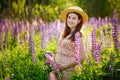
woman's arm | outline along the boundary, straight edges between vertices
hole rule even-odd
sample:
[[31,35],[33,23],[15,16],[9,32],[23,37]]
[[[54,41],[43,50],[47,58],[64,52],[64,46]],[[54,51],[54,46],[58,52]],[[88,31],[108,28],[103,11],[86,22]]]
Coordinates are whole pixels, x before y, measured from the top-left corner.
[[60,69],[61,70],[65,70],[71,68],[69,67],[73,67],[77,65],[77,62],[73,62],[73,63],[63,66],[59,64],[58,65]]

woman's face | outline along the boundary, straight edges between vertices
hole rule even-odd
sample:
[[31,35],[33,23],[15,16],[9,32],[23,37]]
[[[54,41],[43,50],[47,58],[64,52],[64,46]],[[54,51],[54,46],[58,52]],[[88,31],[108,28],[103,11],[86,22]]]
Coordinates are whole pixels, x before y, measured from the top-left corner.
[[76,27],[77,25],[80,21],[80,19],[79,19],[77,14],[73,13],[69,13],[67,19],[67,23],[70,28]]

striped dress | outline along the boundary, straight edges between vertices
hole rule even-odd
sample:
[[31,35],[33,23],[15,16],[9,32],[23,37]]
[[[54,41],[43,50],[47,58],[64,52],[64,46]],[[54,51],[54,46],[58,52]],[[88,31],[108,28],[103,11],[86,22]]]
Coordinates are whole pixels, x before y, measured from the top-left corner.
[[[63,66],[65,66],[75,62],[76,64],[76,61],[74,57],[75,42],[73,42],[69,39],[67,39],[71,36],[70,35],[66,37],[67,38],[61,39],[58,41],[57,49],[57,53],[55,57],[55,62],[56,60],[57,64],[59,64]],[[81,43],[80,48],[80,57],[81,61],[85,60],[86,56],[85,55],[84,47],[82,37],[80,37],[80,45]],[[68,69],[62,71],[62,74],[63,78],[69,80],[70,76],[70,72],[73,71],[74,71],[74,67],[72,67]]]

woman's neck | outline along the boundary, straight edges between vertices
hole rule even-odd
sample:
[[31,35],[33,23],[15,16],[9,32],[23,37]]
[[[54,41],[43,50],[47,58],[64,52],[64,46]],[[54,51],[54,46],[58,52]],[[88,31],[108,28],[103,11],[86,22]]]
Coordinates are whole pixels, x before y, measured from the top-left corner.
[[71,27],[73,28],[69,28],[71,29],[71,34],[75,29],[75,27]]

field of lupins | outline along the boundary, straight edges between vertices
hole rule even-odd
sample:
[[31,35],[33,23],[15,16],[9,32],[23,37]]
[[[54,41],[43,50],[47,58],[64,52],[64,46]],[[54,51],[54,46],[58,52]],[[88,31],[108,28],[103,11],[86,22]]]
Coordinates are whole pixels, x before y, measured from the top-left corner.
[[[59,38],[61,32],[64,26],[64,23],[59,20],[54,21],[50,22],[43,22],[41,18],[37,18],[39,19],[34,19],[29,22],[29,21],[25,20],[17,21],[19,20],[14,21],[10,19],[3,19],[0,23],[0,80],[48,80],[48,74],[51,70],[51,68],[44,64],[45,60],[43,56],[46,51],[51,51],[55,54],[56,54],[56,50],[57,42]],[[109,17],[103,18],[97,18],[99,19],[94,18],[90,18],[88,23],[84,25],[82,31],[84,38],[84,43],[85,49],[87,56],[87,60],[83,63],[82,64],[79,70],[75,73],[71,73],[71,80],[120,80],[120,26],[118,22],[118,14],[116,10],[115,10],[112,18],[107,18]]]

